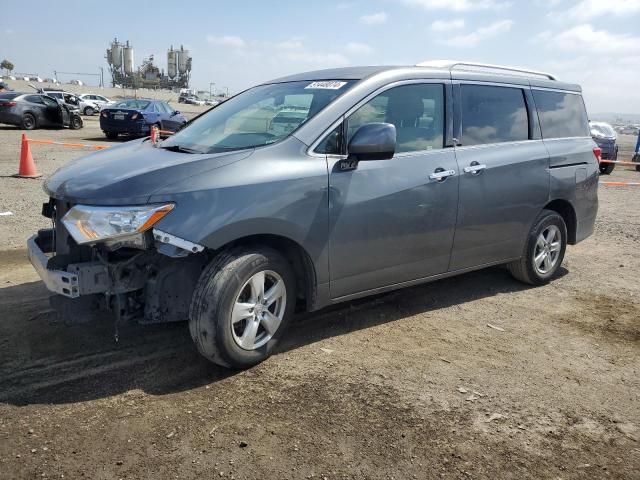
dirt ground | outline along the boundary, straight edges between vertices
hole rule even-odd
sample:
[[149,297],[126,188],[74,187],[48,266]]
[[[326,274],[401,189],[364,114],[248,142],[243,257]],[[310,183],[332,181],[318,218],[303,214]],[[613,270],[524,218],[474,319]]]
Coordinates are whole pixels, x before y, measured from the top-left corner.
[[[39,215],[43,181],[15,179],[20,131],[0,126],[0,212],[11,211],[12,216],[0,216],[0,230],[5,246],[0,251],[0,479],[68,478],[107,479],[233,478],[238,479],[434,479],[529,479],[640,478],[640,188],[600,188],[600,212],[594,236],[569,250],[559,278],[547,287],[529,288],[512,280],[503,268],[493,268],[348,304],[319,313],[298,316],[278,354],[251,370],[232,373],[201,360],[190,340],[186,324],[150,326],[128,325],[121,328],[116,342],[111,320],[67,327],[49,310],[47,292],[25,258],[24,239],[47,223]],[[80,152],[57,147],[33,146],[33,154],[39,168],[46,176]],[[36,131],[29,136],[104,144],[95,116],[79,131]],[[617,167],[610,179],[640,181],[640,173]],[[630,158],[633,138],[623,136],[621,158]]]

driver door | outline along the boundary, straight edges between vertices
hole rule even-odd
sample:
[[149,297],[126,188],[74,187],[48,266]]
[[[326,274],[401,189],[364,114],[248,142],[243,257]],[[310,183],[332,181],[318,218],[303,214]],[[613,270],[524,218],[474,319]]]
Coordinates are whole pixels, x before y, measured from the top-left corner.
[[62,113],[65,109],[54,99],[46,95],[42,95],[41,98],[45,105],[45,115],[49,126],[54,126],[58,127],[63,126],[63,115]]
[[[333,299],[364,293],[447,272],[450,260],[458,203],[458,170],[455,154],[448,139],[451,113],[451,90],[449,83],[420,81],[385,88],[346,116],[345,121],[318,146],[315,153],[328,153],[330,204],[329,242],[331,293]],[[355,162],[349,159],[345,146],[361,125],[375,122],[393,123],[396,127],[397,141],[396,152],[393,159]],[[333,155],[337,147],[344,155]]]

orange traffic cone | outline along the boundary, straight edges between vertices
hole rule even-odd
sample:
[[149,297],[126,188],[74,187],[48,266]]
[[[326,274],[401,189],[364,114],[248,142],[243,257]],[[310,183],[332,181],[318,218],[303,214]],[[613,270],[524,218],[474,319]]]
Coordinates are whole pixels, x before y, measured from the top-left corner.
[[156,125],[154,125],[151,127],[150,136],[150,140],[152,144],[155,144],[157,142],[158,134],[158,129]]
[[31,153],[29,144],[26,136],[23,132],[22,136],[20,157],[19,172],[13,177],[30,178],[37,178],[43,176],[38,172]]

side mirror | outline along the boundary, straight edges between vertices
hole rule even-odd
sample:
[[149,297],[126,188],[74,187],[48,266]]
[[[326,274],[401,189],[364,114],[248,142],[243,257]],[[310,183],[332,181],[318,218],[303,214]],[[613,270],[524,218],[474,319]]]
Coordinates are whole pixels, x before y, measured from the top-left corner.
[[181,113],[177,110],[176,109],[173,113],[173,115],[177,115]]
[[353,156],[359,161],[391,159],[395,153],[396,145],[396,129],[393,124],[385,123],[370,123],[361,126],[356,132],[349,143],[348,148],[349,156]]

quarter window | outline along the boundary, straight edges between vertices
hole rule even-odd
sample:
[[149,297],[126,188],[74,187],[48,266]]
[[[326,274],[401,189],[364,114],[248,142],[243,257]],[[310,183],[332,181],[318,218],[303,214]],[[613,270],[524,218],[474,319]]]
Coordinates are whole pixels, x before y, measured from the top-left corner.
[[463,146],[519,141],[529,139],[529,128],[528,115],[523,90],[518,88],[502,87],[480,85],[461,85],[461,100],[462,134],[461,142]]
[[532,91],[540,119],[543,138],[558,138],[584,136],[589,136],[590,134],[587,115],[581,95],[562,92],[539,90]]
[[397,141],[396,146],[396,153],[430,150],[444,148],[444,84],[412,84],[395,87],[385,91],[368,102],[351,115],[348,120],[347,137],[349,141],[358,129],[365,124],[382,122],[393,124],[396,128]]

